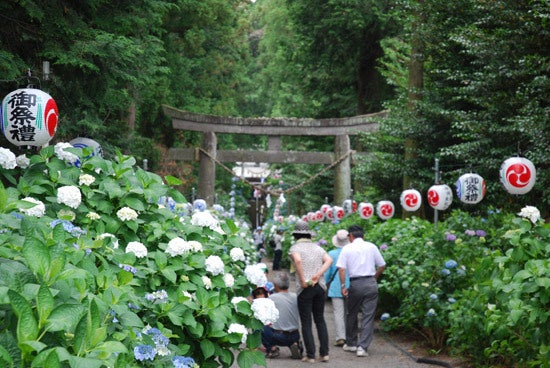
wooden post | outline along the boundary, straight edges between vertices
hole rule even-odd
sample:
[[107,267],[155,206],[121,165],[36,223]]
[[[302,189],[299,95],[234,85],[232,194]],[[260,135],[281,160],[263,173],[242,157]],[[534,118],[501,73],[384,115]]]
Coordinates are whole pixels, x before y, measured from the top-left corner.
[[[349,155],[334,168],[334,204],[340,206],[342,205],[343,201],[351,198],[351,157]],[[337,135],[335,138],[334,151],[336,160],[347,153],[351,149],[350,140],[348,135]]]
[[[199,179],[198,177],[198,198],[204,199],[209,206],[213,205],[215,189],[216,163],[208,155],[200,151]],[[217,138],[214,132],[203,132],[201,146],[200,147],[212,157],[216,158],[217,152]]]

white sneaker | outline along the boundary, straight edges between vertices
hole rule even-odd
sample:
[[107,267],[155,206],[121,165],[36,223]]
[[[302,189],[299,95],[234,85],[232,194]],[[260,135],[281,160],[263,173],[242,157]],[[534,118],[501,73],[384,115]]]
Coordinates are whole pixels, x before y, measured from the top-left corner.
[[365,357],[369,355],[361,346],[360,346],[356,348],[356,355],[359,357]]
[[346,344],[344,344],[342,348],[343,348],[344,351],[348,351],[353,352],[357,351],[357,347],[355,346],[349,346]]

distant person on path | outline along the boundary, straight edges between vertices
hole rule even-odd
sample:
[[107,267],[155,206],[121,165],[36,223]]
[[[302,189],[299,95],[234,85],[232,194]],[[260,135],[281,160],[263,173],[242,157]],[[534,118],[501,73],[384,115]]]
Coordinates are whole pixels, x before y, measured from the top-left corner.
[[279,346],[286,346],[290,348],[292,359],[300,359],[302,356],[302,348],[300,342],[300,335],[299,330],[300,324],[297,300],[297,295],[293,292],[289,292],[290,282],[289,273],[282,271],[275,274],[273,280],[275,291],[269,298],[274,302],[276,307],[279,311],[279,319],[270,326],[264,326],[262,333],[262,342],[266,350],[266,358],[275,358],[279,356],[280,352]]
[[[328,287],[328,296],[331,300],[333,308],[333,314],[335,325],[335,346],[343,346],[345,343],[346,334],[345,325],[345,302],[339,278],[338,271],[336,264],[343,247],[349,243],[348,235],[348,231],[340,228],[332,238],[332,242],[337,248],[327,252],[333,261],[333,263],[324,275],[325,281]],[[346,288],[349,287],[349,280],[346,275],[345,282]]]
[[323,275],[332,263],[332,259],[325,250],[312,241],[312,233],[307,222],[299,219],[296,223],[292,234],[295,240],[294,244],[290,249],[290,257],[296,269],[296,290],[298,297],[298,306],[304,343],[307,355],[301,361],[315,363],[315,343],[312,330],[312,316],[315,323],[320,345],[319,352],[322,362],[329,362],[328,334],[327,327],[324,317],[324,311],[326,296],[326,287]]
[[265,246],[264,248],[265,237],[260,226],[259,225],[253,235],[253,240],[256,247],[257,253],[258,262],[260,262],[262,258],[262,254],[265,254]]
[[[336,264],[339,270],[339,277],[343,295],[347,298],[346,331],[346,344],[342,347],[346,351],[356,352],[359,357],[368,356],[367,350],[373,340],[374,326],[374,320],[378,299],[378,291],[377,280],[380,275],[384,271],[386,264],[378,248],[372,243],[363,240],[364,232],[360,226],[352,225],[348,229],[350,244],[343,247]],[[362,313],[360,330],[358,335],[358,313]],[[349,289],[346,285],[346,270],[349,277]]]
[[273,265],[272,269],[275,270],[279,270],[280,268],[280,262],[282,257],[283,249],[282,243],[284,238],[283,237],[283,231],[280,229],[278,229],[273,237],[273,239],[275,243],[274,254]]

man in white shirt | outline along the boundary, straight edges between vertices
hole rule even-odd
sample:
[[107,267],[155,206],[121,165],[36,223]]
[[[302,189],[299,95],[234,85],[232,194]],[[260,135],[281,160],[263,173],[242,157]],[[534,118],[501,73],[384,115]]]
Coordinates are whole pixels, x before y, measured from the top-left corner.
[[[343,294],[347,299],[346,332],[346,343],[342,348],[346,351],[356,352],[357,357],[368,356],[367,350],[373,340],[374,326],[374,320],[378,299],[378,292],[377,279],[384,270],[386,264],[378,248],[372,243],[363,240],[364,232],[359,225],[351,225],[348,230],[350,243],[343,247],[336,264],[339,270],[339,277]],[[358,315],[361,311],[362,316],[360,330],[358,334]],[[349,277],[349,288],[346,287],[346,270]]]

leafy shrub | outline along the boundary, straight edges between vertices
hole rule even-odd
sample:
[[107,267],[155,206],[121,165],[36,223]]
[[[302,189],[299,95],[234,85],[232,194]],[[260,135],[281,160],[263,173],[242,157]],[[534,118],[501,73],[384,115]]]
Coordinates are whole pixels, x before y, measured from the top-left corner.
[[[3,366],[62,367],[89,367],[192,366],[193,362],[203,367],[231,366],[237,352],[239,367],[250,367],[254,364],[265,364],[265,359],[259,350],[261,322],[255,318],[248,302],[238,302],[249,294],[251,285],[243,272],[254,251],[233,221],[219,221],[203,212],[191,212],[184,198],[156,175],[135,167],[135,158],[118,154],[115,161],[109,161],[75,148],[60,149],[57,145],[42,149],[37,155],[19,157],[17,168],[7,164],[13,157],[3,149],[0,161],[4,186],[0,184],[0,313],[3,322],[0,326],[0,361]],[[243,257],[237,257],[232,249],[241,249]],[[168,184],[177,184],[177,179],[166,177]],[[169,206],[164,198],[173,198]]]

